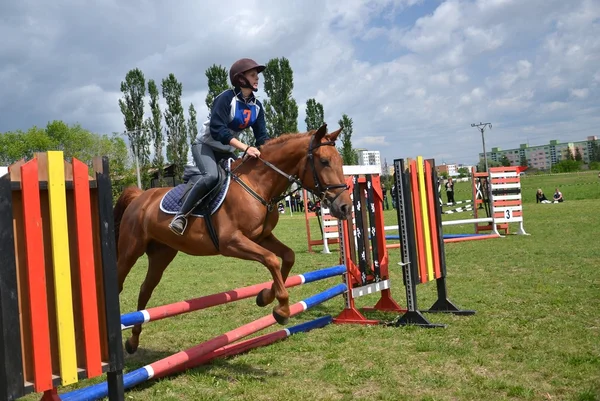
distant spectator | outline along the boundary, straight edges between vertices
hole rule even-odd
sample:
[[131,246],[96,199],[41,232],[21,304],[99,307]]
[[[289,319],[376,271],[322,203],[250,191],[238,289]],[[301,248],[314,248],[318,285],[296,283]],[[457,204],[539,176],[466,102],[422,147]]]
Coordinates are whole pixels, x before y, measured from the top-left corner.
[[536,203],[551,203],[553,202],[549,201],[543,192],[542,189],[538,189],[536,195]]
[[299,192],[296,192],[294,195],[294,199],[296,207],[297,207],[298,211],[303,212],[304,210],[303,201]]
[[387,195],[387,191],[386,187],[384,183],[381,183],[381,187],[383,195],[383,197],[382,208],[385,210],[389,210],[389,205]]
[[454,199],[454,185],[453,181],[451,177],[450,176],[445,184],[445,187],[447,195],[448,203],[450,204],[454,204],[455,200]]
[[554,196],[553,194],[554,203],[559,203],[564,201],[564,199],[562,193],[560,192],[558,188],[556,188],[555,191]]

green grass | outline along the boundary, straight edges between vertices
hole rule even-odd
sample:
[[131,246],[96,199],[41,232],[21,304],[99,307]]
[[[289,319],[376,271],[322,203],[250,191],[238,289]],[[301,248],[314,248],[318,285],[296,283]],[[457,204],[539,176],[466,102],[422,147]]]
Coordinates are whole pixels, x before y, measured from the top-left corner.
[[[491,240],[445,244],[450,299],[463,308],[477,310],[475,316],[427,315],[434,322],[448,324],[446,329],[395,328],[335,325],[292,337],[279,343],[135,388],[126,394],[128,400],[549,400],[600,401],[600,249],[598,245],[600,182],[595,173],[528,177],[522,183],[527,196],[524,208],[526,229],[530,236],[511,236]],[[270,308],[260,309],[250,299],[148,324],[142,333],[140,349],[136,355],[126,357],[126,367],[129,371],[199,343],[270,313]],[[167,271],[151,302],[155,306],[269,280],[268,272],[262,265],[221,257],[196,258],[180,254]],[[338,264],[338,255],[308,254],[303,214],[283,215],[275,233],[297,252],[294,274]],[[143,257],[133,269],[121,298],[123,312],[134,310],[139,287],[144,275],[147,262]],[[342,309],[342,299],[334,299],[291,320],[294,324],[329,313],[335,316]],[[403,305],[404,298],[398,250],[391,250],[390,261],[394,296]],[[334,279],[290,289],[291,300],[295,302],[338,283],[339,279]],[[556,185],[568,199],[564,204],[533,204],[535,188],[541,187],[550,194]],[[420,307],[426,309],[435,299],[435,286],[431,283],[418,287]],[[378,296],[360,298],[360,305],[374,305]],[[395,210],[386,211],[386,225],[395,223]],[[472,230],[472,226],[462,226],[463,231]]]

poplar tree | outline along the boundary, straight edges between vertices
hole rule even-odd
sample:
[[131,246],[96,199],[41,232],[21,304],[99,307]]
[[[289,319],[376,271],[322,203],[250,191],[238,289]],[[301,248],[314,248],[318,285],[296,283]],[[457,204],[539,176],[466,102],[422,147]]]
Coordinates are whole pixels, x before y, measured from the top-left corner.
[[188,109],[189,118],[188,123],[188,131],[190,146],[195,141],[197,134],[198,136],[197,117],[197,113],[194,107],[193,103],[191,103]]
[[208,92],[205,101],[210,114],[210,112],[215,98],[221,93],[226,90],[231,88],[230,83],[229,85],[228,71],[226,68],[220,65],[213,64],[212,66],[208,68],[205,72],[208,82]]
[[351,118],[345,114],[341,118],[338,123],[343,128],[340,135],[342,147],[338,149],[343,159],[344,165],[358,165],[358,157],[357,153],[353,147],[351,139],[353,132],[353,122]]
[[149,147],[149,135],[145,128],[144,119],[144,99],[146,91],[146,86],[144,74],[140,69],[136,68],[129,71],[121,83],[120,89],[123,94],[123,98],[118,101],[120,109],[123,115],[125,127],[129,141],[130,147],[135,158],[137,155],[140,171],[146,171],[149,163],[150,148]]
[[308,99],[306,107],[306,116],[305,120],[307,131],[317,129],[323,125],[324,121],[324,110],[322,105],[313,98]]
[[154,157],[152,165],[157,169],[159,183],[162,185],[163,172],[164,164],[165,164],[163,152],[164,143],[164,139],[162,127],[162,115],[159,102],[159,92],[155,81],[151,79],[148,82],[148,92],[150,97],[149,104],[151,111],[151,117],[147,118],[146,125],[154,145]]
[[188,137],[184,111],[181,100],[182,92],[182,84],[178,81],[172,72],[168,77],[162,80],[162,95],[167,104],[167,108],[164,114],[166,126],[167,139],[166,152],[168,161],[174,164],[174,175],[177,180],[181,180],[184,167],[187,161],[187,154],[189,147]]
[[273,138],[285,133],[297,132],[298,106],[292,95],[293,87],[293,72],[288,59],[284,58],[277,58],[269,60],[263,73],[264,77],[264,89],[269,98],[262,103],[265,109],[265,114],[267,129],[269,136]]

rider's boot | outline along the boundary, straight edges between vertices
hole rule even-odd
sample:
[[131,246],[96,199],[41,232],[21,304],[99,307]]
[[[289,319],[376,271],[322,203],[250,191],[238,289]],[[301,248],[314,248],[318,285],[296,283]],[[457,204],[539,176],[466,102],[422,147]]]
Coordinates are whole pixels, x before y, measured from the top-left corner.
[[208,193],[210,188],[207,184],[204,176],[199,178],[199,179],[190,190],[189,194],[185,199],[177,215],[173,219],[168,227],[175,233],[182,236],[187,226],[187,217],[193,210],[204,196]]

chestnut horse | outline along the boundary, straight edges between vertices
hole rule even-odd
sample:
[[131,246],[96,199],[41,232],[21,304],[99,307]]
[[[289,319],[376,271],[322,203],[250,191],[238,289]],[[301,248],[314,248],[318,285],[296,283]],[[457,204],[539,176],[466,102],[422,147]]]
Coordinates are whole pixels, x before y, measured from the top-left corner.
[[[278,222],[277,199],[293,181],[314,193],[329,207],[333,216],[340,219],[347,219],[351,213],[351,199],[346,187],[342,167],[343,161],[335,146],[335,142],[341,130],[327,134],[326,124],[318,129],[306,133],[288,134],[267,141],[261,148],[261,159],[246,158],[236,160],[231,167],[232,175],[240,179],[233,179],[225,199],[219,209],[211,217],[218,239],[218,250],[210,237],[204,219],[190,216],[187,229],[183,236],[176,235],[168,228],[172,216],[161,211],[159,206],[162,198],[170,188],[154,188],[144,191],[136,187],[129,187],[124,190],[114,208],[115,229],[117,248],[119,291],[123,290],[123,283],[134,264],[145,252],[148,257],[148,270],[140,289],[137,307],[139,311],[145,309],[153,291],[160,281],[164,271],[179,251],[196,256],[221,255],[260,262],[270,271],[273,281],[272,287],[259,293],[256,299],[257,306],[265,306],[277,299],[279,304],[273,308],[273,315],[279,324],[286,324],[290,314],[288,294],[284,284],[295,262],[295,252],[279,241],[272,232]],[[142,330],[141,325],[136,325],[125,345],[129,353],[135,352],[139,345],[139,336]]]

